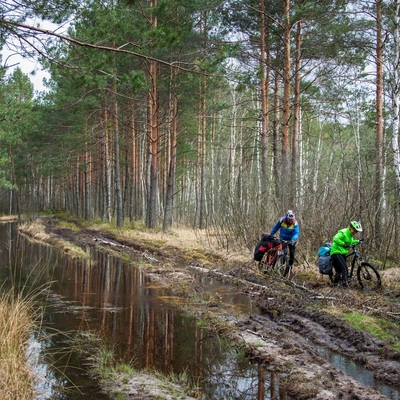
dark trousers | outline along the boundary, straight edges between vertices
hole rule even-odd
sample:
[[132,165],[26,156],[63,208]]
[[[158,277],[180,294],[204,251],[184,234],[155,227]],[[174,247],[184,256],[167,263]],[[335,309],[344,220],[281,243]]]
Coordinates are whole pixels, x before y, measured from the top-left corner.
[[296,246],[295,244],[283,244],[283,249],[286,255],[287,254],[289,250],[289,265],[292,266],[294,262]]
[[342,279],[346,282],[347,282],[348,276],[348,270],[345,256],[341,254],[334,254],[330,256],[332,260],[332,265],[335,270],[337,278],[337,280]]

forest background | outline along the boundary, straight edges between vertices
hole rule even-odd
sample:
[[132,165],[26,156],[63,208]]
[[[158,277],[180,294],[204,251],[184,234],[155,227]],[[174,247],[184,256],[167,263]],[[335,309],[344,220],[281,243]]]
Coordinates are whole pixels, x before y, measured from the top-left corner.
[[400,49],[400,0],[345,1],[341,0],[249,0],[231,1],[209,0],[66,0],[32,1],[0,0],[0,29],[2,49],[36,61],[49,72],[45,92],[35,92],[29,77],[10,63],[11,57],[1,61],[0,79],[0,213],[20,214],[60,210],[85,219],[107,221],[119,227],[129,224],[167,230],[180,225],[205,230],[217,238],[220,248],[253,248],[262,232],[269,229],[289,209],[294,209],[301,228],[300,253],[306,258],[351,220],[361,220],[368,249],[387,266],[400,261],[400,159],[399,155]]

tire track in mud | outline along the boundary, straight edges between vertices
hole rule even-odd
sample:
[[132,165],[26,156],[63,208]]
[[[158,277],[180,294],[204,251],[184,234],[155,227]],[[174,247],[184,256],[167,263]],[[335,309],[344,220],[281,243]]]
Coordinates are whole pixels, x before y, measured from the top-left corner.
[[[252,315],[235,322],[232,330],[227,333],[231,338],[245,343],[249,357],[255,361],[267,365],[269,369],[280,371],[287,383],[288,394],[296,399],[350,399],[375,400],[388,398],[374,389],[366,387],[334,367],[318,353],[315,346],[319,345],[350,358],[375,372],[375,378],[400,389],[400,355],[389,348],[386,343],[369,334],[354,329],[341,320],[324,312],[309,309],[310,304],[315,309],[318,300],[310,300],[312,293],[320,294],[308,288],[299,289],[294,286],[287,287],[281,282],[269,282],[257,276],[257,271],[252,271],[248,265],[237,266],[233,261],[229,270],[224,260],[216,258],[216,264],[212,271],[206,268],[197,268],[204,273],[224,283],[237,286],[238,290],[248,294],[258,305],[262,313],[269,314],[265,317],[261,315]],[[61,238],[74,242],[94,246],[99,245],[103,248],[108,246],[122,254],[136,254],[146,250],[146,244],[142,242],[137,243],[132,240],[117,239],[112,233],[84,229],[79,233],[58,228],[56,223],[46,225],[51,231]],[[160,258],[170,261],[178,268],[187,269],[187,259],[179,257],[179,249],[160,249]],[[306,296],[302,290],[310,291]],[[346,296],[351,295],[349,289]],[[336,297],[342,295],[335,292]]]
[[318,311],[295,308],[289,308],[282,317],[279,322],[293,331],[307,338],[314,343],[349,358],[362,365],[369,370],[375,371],[375,378],[391,386],[400,387],[400,354],[389,348],[385,342],[364,332],[347,325],[345,322]]

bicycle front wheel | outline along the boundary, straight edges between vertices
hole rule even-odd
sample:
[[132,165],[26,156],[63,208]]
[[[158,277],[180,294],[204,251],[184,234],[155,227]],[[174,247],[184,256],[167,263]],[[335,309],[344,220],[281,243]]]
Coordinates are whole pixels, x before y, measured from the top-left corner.
[[377,289],[381,287],[381,279],[380,275],[375,266],[371,264],[366,262],[362,262],[358,267],[357,272],[357,278],[360,285],[363,290],[373,290]]
[[288,258],[285,254],[279,254],[276,263],[276,267],[278,271],[278,272],[281,276],[286,277],[288,276],[290,272],[290,268]]

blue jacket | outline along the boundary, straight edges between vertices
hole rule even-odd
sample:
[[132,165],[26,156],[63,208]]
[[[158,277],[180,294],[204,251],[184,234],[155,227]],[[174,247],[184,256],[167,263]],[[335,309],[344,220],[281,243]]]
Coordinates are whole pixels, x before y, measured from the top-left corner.
[[297,241],[300,235],[299,225],[298,224],[296,220],[294,220],[290,223],[286,221],[286,216],[285,216],[281,218],[277,221],[277,222],[272,229],[270,233],[271,237],[273,235],[280,229],[280,239],[284,240]]

